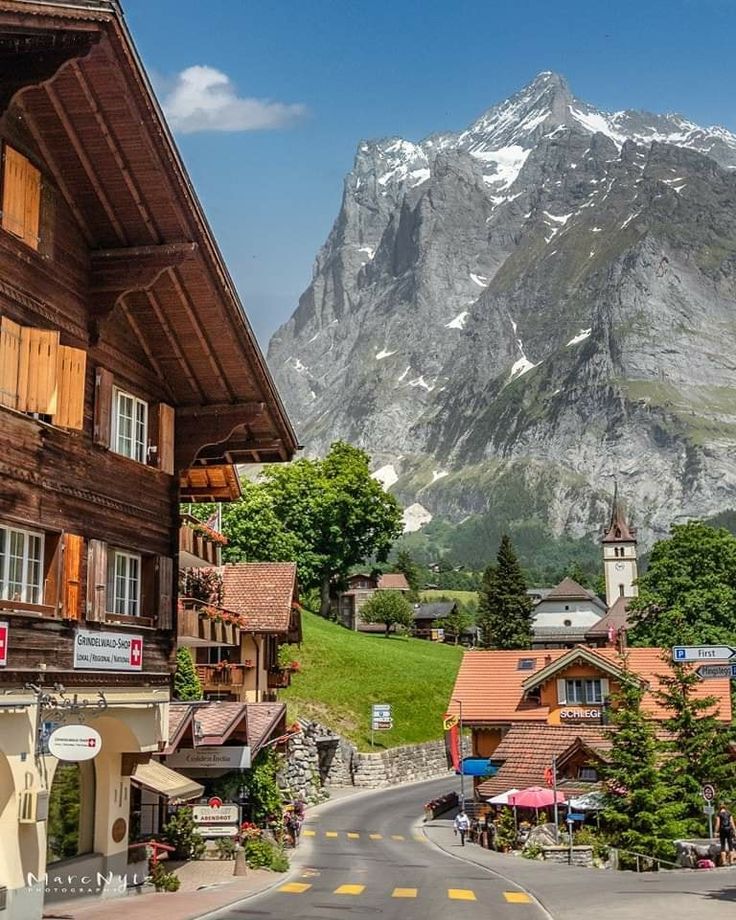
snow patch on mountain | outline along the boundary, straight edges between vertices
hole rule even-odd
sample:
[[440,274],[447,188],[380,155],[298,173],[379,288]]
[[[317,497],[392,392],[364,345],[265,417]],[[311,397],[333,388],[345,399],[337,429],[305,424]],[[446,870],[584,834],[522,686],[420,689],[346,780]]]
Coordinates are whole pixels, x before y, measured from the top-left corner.
[[386,464],[371,474],[372,478],[380,482],[384,489],[387,490],[398,481],[399,477],[393,464]]
[[572,338],[566,343],[566,347],[569,347],[578,344],[586,339],[590,336],[592,332],[592,327],[587,329],[583,329]]
[[404,532],[409,533],[417,532],[432,520],[433,516],[426,508],[419,503],[413,503],[405,509],[402,516]]

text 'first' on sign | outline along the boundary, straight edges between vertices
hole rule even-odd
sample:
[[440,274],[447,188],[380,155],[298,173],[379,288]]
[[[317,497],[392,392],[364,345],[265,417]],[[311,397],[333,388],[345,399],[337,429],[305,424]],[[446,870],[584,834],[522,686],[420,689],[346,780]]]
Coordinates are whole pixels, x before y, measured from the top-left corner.
[[675,646],[672,650],[672,655],[675,662],[726,661],[736,655],[736,649],[729,646],[717,646]]

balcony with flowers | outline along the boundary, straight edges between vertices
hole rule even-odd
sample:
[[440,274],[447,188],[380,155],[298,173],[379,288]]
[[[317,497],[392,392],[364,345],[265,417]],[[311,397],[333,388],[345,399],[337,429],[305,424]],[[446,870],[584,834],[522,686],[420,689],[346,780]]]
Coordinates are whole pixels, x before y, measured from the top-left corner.
[[180,565],[185,568],[220,566],[222,562],[221,555],[223,546],[227,545],[227,537],[214,528],[208,523],[203,522],[188,514],[182,514],[179,535]]
[[219,571],[213,568],[181,569],[179,574],[178,625],[178,644],[190,647],[239,646],[241,629],[243,625],[240,615],[227,609],[222,606],[222,577]]

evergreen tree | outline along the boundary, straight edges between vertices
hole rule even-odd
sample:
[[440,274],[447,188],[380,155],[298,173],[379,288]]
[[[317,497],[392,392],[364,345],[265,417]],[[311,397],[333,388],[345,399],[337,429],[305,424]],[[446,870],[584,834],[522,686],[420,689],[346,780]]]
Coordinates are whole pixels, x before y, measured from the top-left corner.
[[415,593],[418,592],[420,585],[420,573],[419,568],[408,551],[403,549],[398,552],[396,562],[394,567],[396,572],[403,573],[411,591]]
[[190,649],[186,647],[182,647],[177,650],[177,661],[174,679],[174,699],[181,701],[194,701],[201,700],[203,696],[203,689],[196,670]]
[[659,675],[660,689],[655,695],[659,702],[672,715],[662,723],[670,737],[664,744],[667,755],[662,764],[663,775],[672,789],[677,791],[677,799],[683,803],[688,821],[688,836],[705,836],[705,819],[702,812],[703,800],[701,794],[702,785],[712,783],[720,790],[731,790],[736,784],[736,765],[729,755],[730,728],[716,718],[717,697],[697,697],[694,692],[702,683],[692,667],[673,661],[666,652],[663,657],[669,666],[669,673]]
[[[661,753],[651,721],[643,711],[641,705],[645,690],[644,685],[627,672],[622,680],[619,691],[614,694],[609,735],[612,745],[609,758],[602,769],[606,792],[603,818],[610,832],[612,844],[630,853],[673,860],[675,853],[674,841],[683,831],[683,805],[676,801],[677,792],[671,789],[659,768]],[[636,860],[623,852],[620,857],[621,868],[630,868]]]
[[480,645],[485,648],[508,649],[521,649],[530,647],[532,636],[532,600],[526,593],[527,585],[512,543],[508,535],[503,535],[498,551],[495,565],[490,564],[484,573],[480,593],[478,613],[478,625],[480,629]]

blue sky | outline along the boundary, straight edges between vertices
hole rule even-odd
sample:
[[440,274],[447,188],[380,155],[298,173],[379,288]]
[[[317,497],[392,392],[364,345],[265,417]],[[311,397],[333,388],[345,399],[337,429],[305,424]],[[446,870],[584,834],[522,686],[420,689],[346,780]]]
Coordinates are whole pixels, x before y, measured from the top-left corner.
[[[736,132],[736,55],[736,2],[732,0],[619,0],[615,4],[594,0],[518,0],[514,3],[468,0],[123,0],[127,21],[160,94],[179,115],[174,119],[178,143],[263,347],[276,327],[290,316],[310,278],[313,261],[338,212],[343,182],[360,138],[399,135],[415,140],[435,131],[461,129],[491,105],[517,90],[545,68],[564,74],[576,95],[603,109],[641,108],[653,111],[679,111],[701,124],[719,123]],[[201,99],[218,101],[211,111],[192,114],[192,102]]]

